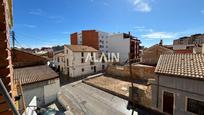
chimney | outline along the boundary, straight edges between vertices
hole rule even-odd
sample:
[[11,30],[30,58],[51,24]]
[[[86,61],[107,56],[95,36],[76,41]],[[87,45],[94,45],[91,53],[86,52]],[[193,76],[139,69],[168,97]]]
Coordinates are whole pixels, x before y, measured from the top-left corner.
[[162,46],[163,44],[163,40],[161,38],[159,45]]
[[202,54],[204,54],[204,44],[202,44]]

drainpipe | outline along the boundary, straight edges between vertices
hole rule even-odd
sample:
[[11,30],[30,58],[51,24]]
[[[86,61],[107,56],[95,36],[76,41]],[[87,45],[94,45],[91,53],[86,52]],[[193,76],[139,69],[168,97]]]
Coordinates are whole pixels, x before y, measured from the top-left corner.
[[159,82],[160,84],[159,80],[160,82],[159,76],[158,74],[157,79],[157,97],[156,106],[158,109],[159,105]]

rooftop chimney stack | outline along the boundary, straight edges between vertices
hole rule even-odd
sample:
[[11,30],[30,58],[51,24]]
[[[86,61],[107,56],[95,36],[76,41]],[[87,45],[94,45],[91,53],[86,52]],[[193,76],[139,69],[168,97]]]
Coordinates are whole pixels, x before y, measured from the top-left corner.
[[159,45],[162,46],[163,44],[163,40],[161,38]]

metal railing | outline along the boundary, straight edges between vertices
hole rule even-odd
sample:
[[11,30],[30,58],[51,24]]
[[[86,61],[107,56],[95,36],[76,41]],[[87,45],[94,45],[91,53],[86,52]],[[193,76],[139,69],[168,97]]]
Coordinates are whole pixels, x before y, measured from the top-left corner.
[[15,106],[6,88],[1,78],[0,79],[0,89],[1,93],[8,104],[9,106],[12,110],[14,115],[20,115]]

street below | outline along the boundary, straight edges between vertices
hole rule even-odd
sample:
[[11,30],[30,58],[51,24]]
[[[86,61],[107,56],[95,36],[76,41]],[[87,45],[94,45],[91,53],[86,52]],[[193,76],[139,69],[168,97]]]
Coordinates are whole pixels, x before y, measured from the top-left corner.
[[[70,108],[77,108],[77,110],[80,110],[83,114],[88,115],[131,115],[131,112],[133,112],[126,109],[128,101],[110,94],[98,89],[91,86],[85,84],[81,82],[73,82],[75,83],[68,84],[61,87],[60,92],[63,92],[63,94],[72,104],[68,105],[75,106]],[[134,112],[134,115],[137,115],[137,112]]]

